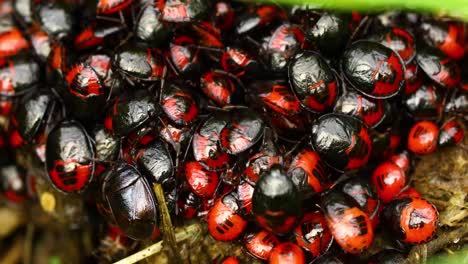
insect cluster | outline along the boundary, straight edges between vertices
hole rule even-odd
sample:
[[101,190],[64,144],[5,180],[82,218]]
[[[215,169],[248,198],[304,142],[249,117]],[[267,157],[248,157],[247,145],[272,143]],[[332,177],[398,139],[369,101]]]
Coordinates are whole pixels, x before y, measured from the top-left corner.
[[[84,198],[103,220],[94,222],[110,227],[108,237],[123,246],[133,241],[160,239],[161,207],[166,206],[174,223],[181,224],[187,219],[201,218],[213,239],[241,244],[252,257],[272,263],[345,263],[351,255],[360,254],[370,247],[377,231],[388,232],[395,241],[395,249],[384,251],[370,258],[369,263],[404,259],[406,244],[425,243],[434,236],[438,223],[438,210],[409,185],[414,158],[462,141],[468,104],[468,78],[465,54],[465,25],[456,21],[396,12],[374,15],[329,12],[300,6],[286,8],[273,5],[251,5],[235,2],[199,0],[182,1],[164,0],[5,0],[0,2],[0,112],[4,125],[0,134],[2,193],[7,200],[17,204],[35,200],[34,179],[26,167],[16,164],[15,154],[25,150],[43,164],[47,181],[62,193]],[[153,183],[163,186],[166,204],[159,204],[153,191]],[[223,263],[239,263],[234,256]]]

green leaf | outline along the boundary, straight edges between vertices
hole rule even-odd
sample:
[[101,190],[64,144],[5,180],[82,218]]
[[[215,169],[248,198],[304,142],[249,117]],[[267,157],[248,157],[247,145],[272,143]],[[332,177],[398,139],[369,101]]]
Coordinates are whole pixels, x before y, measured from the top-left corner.
[[378,12],[386,10],[407,10],[421,12],[428,12],[437,15],[445,15],[460,19],[464,21],[468,22],[468,0],[260,0],[262,1],[245,0],[248,2],[265,2],[291,5],[298,4],[310,4],[322,9],[345,10],[350,10],[372,12]]

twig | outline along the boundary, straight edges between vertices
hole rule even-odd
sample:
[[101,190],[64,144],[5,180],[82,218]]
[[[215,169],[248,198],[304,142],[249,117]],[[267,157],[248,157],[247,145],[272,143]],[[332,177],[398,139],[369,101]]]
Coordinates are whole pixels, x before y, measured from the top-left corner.
[[160,213],[162,221],[161,225],[160,225],[163,237],[163,239],[168,245],[172,252],[172,255],[178,259],[180,259],[180,255],[177,247],[176,240],[172,223],[171,219],[166,203],[163,189],[161,185],[157,183],[153,185],[153,189],[160,209]]
[[413,247],[408,256],[406,260],[403,264],[426,263],[427,256],[431,256],[438,251],[451,244],[460,242],[464,237],[468,235],[468,223],[464,223],[461,227],[449,232],[441,234],[435,239],[425,244],[420,245]]
[[[144,259],[161,251],[163,247],[163,241],[160,241],[142,250],[123,259],[119,261],[113,264],[133,264]],[[175,240],[178,242],[183,241],[189,239],[195,239],[200,236],[202,232],[202,228],[199,223],[195,223],[185,227],[182,231],[175,233]]]

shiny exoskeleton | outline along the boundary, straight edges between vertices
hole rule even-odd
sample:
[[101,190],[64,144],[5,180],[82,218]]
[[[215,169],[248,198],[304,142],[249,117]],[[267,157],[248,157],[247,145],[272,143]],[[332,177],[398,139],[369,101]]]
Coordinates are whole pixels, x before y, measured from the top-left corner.
[[366,164],[369,158],[371,151],[371,141],[367,127],[357,118],[341,114],[326,114],[317,119],[312,128],[312,138],[311,142],[315,150],[328,165],[340,171],[347,170],[351,170],[360,168]]
[[256,184],[252,199],[252,210],[255,215],[257,222],[264,228],[274,233],[283,234],[289,231],[293,228],[300,210],[300,196],[295,185],[282,169],[280,165],[274,165],[270,170],[262,175]]
[[103,186],[105,201],[108,205],[114,219],[122,232],[131,238],[139,240],[151,238],[158,227],[159,210],[154,193],[151,186],[144,176],[134,167],[121,161],[115,164],[110,172],[104,179]]
[[208,213],[207,218],[208,230],[211,236],[218,240],[223,241],[228,241],[233,240],[239,237],[247,226],[247,222],[238,212],[239,209],[237,203],[236,198],[231,194],[225,195],[225,197],[218,199]]
[[289,80],[295,94],[303,106],[307,109],[314,112],[322,112],[329,109],[335,101],[338,94],[338,83],[335,75],[333,71],[324,59],[317,53],[309,51],[305,51],[296,55],[289,65]]
[[332,191],[321,198],[321,208],[325,216],[325,218],[336,242],[348,253],[356,254],[370,247],[374,236],[372,225],[368,215],[364,211],[360,209],[359,205],[348,195],[338,191]]
[[243,237],[244,242],[244,246],[248,253],[259,259],[264,260],[268,260],[270,257],[272,249],[277,246],[280,242],[278,238],[273,234],[264,230],[257,232],[248,233]]
[[393,235],[397,237],[397,239],[403,242],[413,244],[420,244],[429,241],[434,235],[438,225],[438,212],[434,205],[422,198],[408,197],[403,197],[405,198],[395,199],[389,204],[385,206],[383,213],[383,218]]
[[47,137],[45,159],[46,157],[46,166],[51,183],[58,189],[67,193],[78,193],[84,191],[91,181],[95,170],[94,153],[94,148],[87,133],[81,125],[75,121],[63,121],[52,130]]
[[296,239],[296,243],[303,248],[311,253],[314,257],[318,257],[328,251],[333,241],[333,237],[327,225],[325,218],[321,212],[318,211],[314,212],[306,213],[302,218],[299,223],[294,230],[294,234]]
[[397,53],[381,44],[375,42],[365,41],[358,41],[349,47],[345,52],[342,58],[342,66],[344,74],[356,90],[369,97],[383,99],[393,97],[399,93],[404,84],[404,77],[405,67],[403,61]]

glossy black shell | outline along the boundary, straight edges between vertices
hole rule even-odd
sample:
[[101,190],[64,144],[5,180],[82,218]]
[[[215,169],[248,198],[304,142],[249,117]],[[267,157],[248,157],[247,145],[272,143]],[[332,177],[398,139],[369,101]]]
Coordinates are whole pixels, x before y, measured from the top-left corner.
[[104,161],[115,160],[119,151],[120,141],[116,138],[110,133],[106,131],[103,127],[99,127],[94,130],[94,137],[96,152],[96,159]]
[[135,33],[137,37],[148,43],[152,46],[157,46],[161,44],[166,40],[169,33],[169,28],[160,21],[160,13],[156,10],[152,4],[148,3],[143,6],[137,19],[135,26]]
[[115,54],[113,64],[118,70],[130,76],[143,79],[147,78],[151,76],[152,70],[151,66],[148,62],[147,57],[147,50],[142,48],[136,47],[124,47]]
[[397,53],[381,44],[376,42],[366,41],[357,41],[350,46],[345,52],[342,58],[342,68],[345,76],[355,89],[367,96],[374,98],[384,99],[396,96],[404,85],[404,77],[405,67],[403,62]]
[[34,4],[35,12],[34,12],[36,20],[40,23],[42,28],[50,35],[56,38],[61,39],[65,39],[71,35],[74,24],[74,18],[70,9],[73,4],[67,4],[59,2],[42,2],[39,4]]
[[405,106],[408,111],[414,118],[419,119],[436,119],[440,116],[442,109],[442,104],[443,96],[439,88],[431,84],[428,83],[423,85],[417,90],[411,94],[403,101]]
[[[354,117],[341,114],[335,114],[333,113],[324,115],[318,118],[314,124],[313,123],[311,142],[314,149],[327,164],[339,171],[345,170],[352,157],[346,152],[356,152],[356,158],[365,159],[366,154],[368,158],[371,151],[371,147],[367,147],[371,142],[359,142],[367,139],[359,137],[358,135],[362,129],[367,133],[367,129],[361,121]],[[356,137],[358,142],[353,144],[353,137]],[[348,150],[351,146],[352,150]]]
[[[304,108],[314,112],[321,112],[326,110],[331,107],[335,100],[338,92],[337,89],[337,82],[336,77],[333,71],[326,61],[317,53],[309,51],[305,51],[296,55],[289,65],[289,81],[294,92]],[[309,98],[316,102],[317,106],[309,105]]]
[[400,240],[405,239],[406,235],[404,231],[400,225],[400,219],[402,210],[409,206],[413,200],[409,197],[405,197],[403,198],[394,199],[385,206],[382,212],[382,218],[387,227],[387,231],[388,229],[396,239]]
[[172,158],[166,143],[159,139],[156,139],[144,146],[143,146],[137,154],[136,159],[138,167],[143,174],[147,175],[148,179],[157,183],[161,184],[168,189],[168,190],[172,188],[175,182],[175,178],[173,177],[174,169]]
[[375,190],[371,186],[369,181],[365,178],[357,176],[350,179],[340,184],[340,188],[342,192],[348,195],[357,202],[362,210],[368,214],[370,218],[374,217],[378,212],[380,208],[380,201]]
[[[5,96],[21,95],[35,87],[39,83],[41,74],[40,68],[39,64],[32,59],[24,56],[20,56],[11,59],[0,68],[0,79],[10,79],[13,91],[0,91],[0,95]],[[12,68],[9,68],[11,64]]]
[[345,14],[329,13],[324,13],[313,27],[309,30],[305,32],[308,39],[318,47],[321,52],[327,56],[334,57],[340,54],[344,48],[346,44],[351,33],[349,25],[351,21],[350,16]]
[[386,113],[385,108],[387,107],[384,105],[389,103],[385,100],[373,99],[368,98],[357,93],[352,91],[349,91],[342,94],[337,100],[334,107],[334,112],[339,113],[345,114],[357,117],[362,119],[367,126],[371,127],[375,127],[379,125],[383,120]]
[[[65,161],[73,161],[83,166],[90,166],[91,169],[88,172],[87,178],[83,185],[77,185],[73,191],[74,192],[80,192],[86,188],[93,178],[94,168],[94,162],[93,160],[95,155],[92,143],[85,129],[77,121],[63,121],[50,132],[47,138],[45,154],[46,160],[46,168],[49,173],[49,177],[51,177],[50,171],[56,170],[56,162]],[[63,177],[60,182],[55,181],[51,178],[51,182],[60,190],[65,191],[65,187],[73,186],[78,183],[67,182],[68,175],[64,174],[58,175]],[[65,172],[69,172],[70,168],[67,168],[65,163],[64,168]],[[72,170],[76,173],[76,168]]]
[[120,136],[124,136],[134,131],[156,114],[157,110],[155,103],[153,102],[148,94],[143,92],[135,95],[136,96],[130,97],[122,96],[115,102],[113,107],[110,109],[111,113],[112,123],[112,130],[114,134]]
[[149,183],[133,166],[121,162],[115,165],[111,172],[104,181],[104,197],[120,230],[131,238],[139,240],[151,238],[158,223],[158,209],[156,199]]
[[252,147],[252,146],[259,141],[263,134],[265,123],[257,113],[247,108],[234,109],[231,121],[225,126],[221,132],[220,144],[224,151],[230,154],[236,155],[241,153]]
[[262,175],[256,184],[252,199],[253,209],[254,214],[261,215],[267,211],[276,212],[283,212],[288,216],[298,215],[300,211],[300,195],[292,181],[286,174],[279,165],[274,165],[271,169]]
[[447,88],[452,88],[458,84],[461,80],[461,71],[456,61],[450,58],[437,48],[431,47],[425,47],[418,49],[416,60],[418,64],[424,73],[431,79],[441,86]]
[[41,127],[45,124],[46,120],[45,119],[47,114],[50,109],[52,101],[53,100],[51,95],[43,93],[35,93],[28,95],[24,96],[18,104],[18,106],[15,112],[15,118],[17,122],[17,129],[19,133],[24,140],[29,141],[34,140]]

